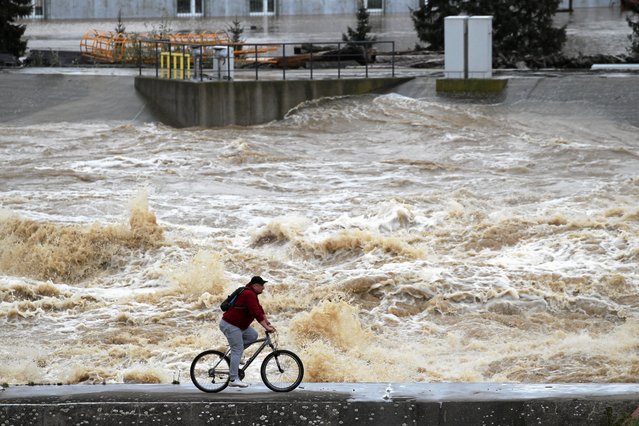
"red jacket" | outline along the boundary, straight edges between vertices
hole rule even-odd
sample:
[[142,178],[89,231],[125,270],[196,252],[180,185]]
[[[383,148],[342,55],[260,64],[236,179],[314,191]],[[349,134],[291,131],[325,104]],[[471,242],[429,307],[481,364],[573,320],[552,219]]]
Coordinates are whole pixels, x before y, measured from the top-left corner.
[[261,323],[265,318],[265,314],[263,309],[259,302],[257,293],[253,290],[251,286],[247,286],[247,289],[242,292],[238,297],[234,306],[223,314],[222,319],[231,324],[243,330],[247,329],[253,321],[254,319]]

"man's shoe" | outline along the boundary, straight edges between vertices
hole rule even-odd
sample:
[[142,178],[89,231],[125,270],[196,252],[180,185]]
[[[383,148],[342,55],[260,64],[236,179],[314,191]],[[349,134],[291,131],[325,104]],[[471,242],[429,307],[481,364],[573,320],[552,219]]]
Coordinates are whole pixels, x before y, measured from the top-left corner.
[[249,386],[249,384],[245,383],[238,379],[239,380],[232,380],[229,382],[229,386],[232,387],[245,388]]

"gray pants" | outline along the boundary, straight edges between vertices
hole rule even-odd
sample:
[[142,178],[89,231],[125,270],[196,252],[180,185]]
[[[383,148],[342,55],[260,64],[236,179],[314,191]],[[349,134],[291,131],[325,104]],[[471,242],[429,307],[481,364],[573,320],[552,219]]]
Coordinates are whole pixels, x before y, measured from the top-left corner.
[[230,380],[237,380],[239,365],[244,349],[257,340],[258,334],[256,330],[250,327],[242,331],[240,328],[221,320],[219,326],[220,329],[227,339],[231,349],[230,360]]

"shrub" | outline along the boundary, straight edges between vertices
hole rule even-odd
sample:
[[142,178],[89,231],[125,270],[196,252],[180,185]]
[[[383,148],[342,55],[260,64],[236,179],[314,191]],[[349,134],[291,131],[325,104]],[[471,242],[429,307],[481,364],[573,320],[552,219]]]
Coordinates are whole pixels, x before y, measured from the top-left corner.
[[635,59],[639,59],[639,5],[634,5],[634,3],[631,7],[632,14],[626,17],[627,22],[632,31],[632,34],[628,35],[628,38],[631,43],[630,47],[628,49],[629,54],[635,58]]
[[566,39],[565,27],[557,28],[553,27],[553,18],[558,8],[560,0],[471,0],[464,1],[454,0],[430,0],[418,10],[412,10],[411,15],[416,30],[420,40],[429,44],[430,50],[442,50],[444,43],[444,17],[465,14],[472,16],[483,15],[493,16],[493,54],[507,57],[545,56],[559,53]]
[[370,33],[372,29],[369,22],[370,16],[368,11],[360,1],[356,16],[357,18],[357,26],[354,30],[350,27],[347,27],[347,33],[342,35],[343,41],[350,42],[361,42],[353,44],[360,46],[370,47],[372,43],[360,43],[363,42],[373,42],[376,40],[376,36]]
[[15,19],[28,16],[32,10],[32,5],[31,0],[0,0],[0,53],[9,53],[17,57],[22,56],[26,50],[27,42],[22,40],[22,35],[25,33],[26,25],[16,25],[14,22]]
[[429,50],[444,50],[444,18],[448,16],[457,16],[461,11],[459,1],[439,0],[428,0],[423,6],[416,10],[410,9],[411,18],[420,41],[427,43]]

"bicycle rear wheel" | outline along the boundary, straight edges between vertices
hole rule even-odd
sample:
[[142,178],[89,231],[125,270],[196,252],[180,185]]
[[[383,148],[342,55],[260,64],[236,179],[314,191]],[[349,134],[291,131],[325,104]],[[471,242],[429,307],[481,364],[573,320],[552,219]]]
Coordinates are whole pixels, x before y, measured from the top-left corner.
[[208,350],[197,355],[192,362],[190,369],[191,380],[196,387],[202,391],[211,393],[220,391],[224,389],[228,386],[230,377],[229,373],[230,369],[230,359],[221,352],[214,350]]
[[292,352],[287,350],[276,350],[266,356],[261,366],[261,377],[266,386],[273,391],[278,392],[287,392],[293,390],[301,383],[304,373],[304,368],[302,362],[298,356]]

